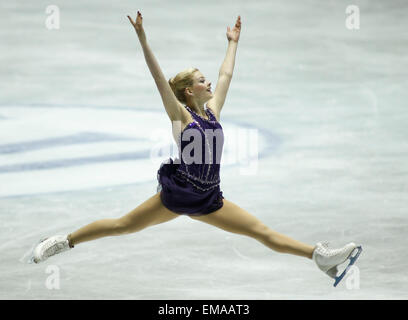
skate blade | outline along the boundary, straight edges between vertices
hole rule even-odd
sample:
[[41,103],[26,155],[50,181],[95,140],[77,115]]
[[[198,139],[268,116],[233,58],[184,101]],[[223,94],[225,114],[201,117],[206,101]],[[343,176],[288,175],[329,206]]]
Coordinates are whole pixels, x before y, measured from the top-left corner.
[[[350,261],[350,262],[346,268],[342,273],[342,274],[337,277],[335,277],[335,281],[333,286],[336,287],[338,284],[344,277],[347,273],[350,268],[355,262],[359,256],[362,251],[362,247],[361,246],[357,246],[353,251],[349,257]],[[353,253],[357,248],[357,252],[354,256],[352,255]]]

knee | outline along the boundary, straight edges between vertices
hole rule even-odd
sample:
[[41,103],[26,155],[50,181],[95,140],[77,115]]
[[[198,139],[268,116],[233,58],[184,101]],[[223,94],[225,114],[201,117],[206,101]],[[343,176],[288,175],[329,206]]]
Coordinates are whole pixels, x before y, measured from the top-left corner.
[[150,222],[132,221],[132,220],[128,218],[122,217],[123,218],[116,219],[116,220],[113,225],[114,233],[114,234],[119,235],[129,234],[132,233],[140,231],[149,226],[153,224],[150,220]]
[[250,227],[248,231],[250,236],[260,239],[264,239],[270,236],[270,229],[265,225],[261,223],[257,223]]
[[116,219],[113,224],[113,233],[116,235],[121,235],[125,234],[130,233],[130,226],[128,222],[126,220],[122,219]]

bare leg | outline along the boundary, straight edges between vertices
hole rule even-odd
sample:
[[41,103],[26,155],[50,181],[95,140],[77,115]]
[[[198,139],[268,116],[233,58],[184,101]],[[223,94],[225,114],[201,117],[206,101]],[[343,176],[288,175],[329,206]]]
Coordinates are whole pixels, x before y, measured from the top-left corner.
[[162,203],[160,197],[160,193],[157,193],[124,216],[116,219],[104,219],[98,220],[83,227],[70,234],[68,238],[71,246],[84,242],[108,236],[113,236],[127,234],[139,231],[147,227],[171,220],[180,216],[167,209]]
[[223,199],[224,203],[223,207],[216,211],[210,214],[201,216],[189,216],[192,218],[215,226],[227,231],[248,236],[254,238],[270,248],[278,252],[292,254],[306,257],[311,259],[315,247],[298,241],[272,230],[265,225],[258,219],[246,211],[230,201]]

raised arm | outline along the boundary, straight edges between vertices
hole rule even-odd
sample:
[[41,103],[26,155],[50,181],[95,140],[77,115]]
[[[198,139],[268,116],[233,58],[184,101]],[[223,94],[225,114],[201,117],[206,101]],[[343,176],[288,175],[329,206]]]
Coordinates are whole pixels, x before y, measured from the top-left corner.
[[214,95],[212,99],[208,101],[207,106],[211,108],[216,114],[219,120],[220,113],[225,101],[225,100],[229,87],[232,77],[235,63],[235,59],[237,47],[241,29],[241,19],[239,15],[235,25],[232,30],[227,26],[227,32],[228,46],[226,56],[221,67],[219,72],[219,76],[215,90]]
[[153,77],[159,91],[166,111],[171,121],[182,121],[183,114],[180,108],[183,108],[182,104],[178,101],[165,77],[164,76],[158,63],[146,40],[146,36],[142,24],[142,15],[138,10],[135,23],[130,16],[127,16],[135,29],[142,47],[146,62]]

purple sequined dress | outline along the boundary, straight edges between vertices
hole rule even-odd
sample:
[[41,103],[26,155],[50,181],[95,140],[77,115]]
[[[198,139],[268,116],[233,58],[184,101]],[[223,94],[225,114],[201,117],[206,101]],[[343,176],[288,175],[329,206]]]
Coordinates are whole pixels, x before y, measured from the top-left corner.
[[[220,187],[220,165],[221,157],[224,141],[224,137],[222,127],[215,117],[210,108],[205,109],[208,119],[203,118],[187,106],[185,106],[193,118],[193,122],[189,123],[182,131],[178,140],[179,158],[174,160],[171,157],[162,163],[157,175],[158,183],[157,191],[160,192],[160,196],[163,203],[166,207],[175,213],[189,215],[201,215],[208,214],[217,210],[223,206],[223,196]],[[193,145],[197,146],[196,142],[199,142],[200,148],[192,147]],[[201,148],[201,156],[199,150]],[[194,161],[190,160],[194,157]],[[196,161],[199,157],[200,161]]]

